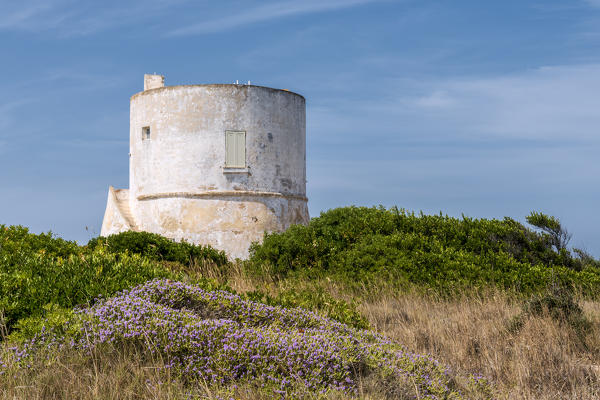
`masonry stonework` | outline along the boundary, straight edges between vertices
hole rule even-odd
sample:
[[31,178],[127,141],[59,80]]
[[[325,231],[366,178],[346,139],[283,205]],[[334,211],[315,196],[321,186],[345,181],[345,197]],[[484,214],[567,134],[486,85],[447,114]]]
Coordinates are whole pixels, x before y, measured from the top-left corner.
[[[309,219],[306,194],[305,119],[305,98],[293,92],[252,85],[224,84],[190,85],[165,87],[163,76],[145,75],[144,91],[132,96],[130,106],[130,189],[110,189],[101,232],[104,236],[128,230],[139,230],[153,232],[178,240],[210,245],[223,250],[231,257],[247,258],[249,245],[254,241],[261,241],[264,232],[283,231],[293,224],[306,224]],[[230,167],[226,165],[226,135],[228,131],[245,132],[245,165]]]

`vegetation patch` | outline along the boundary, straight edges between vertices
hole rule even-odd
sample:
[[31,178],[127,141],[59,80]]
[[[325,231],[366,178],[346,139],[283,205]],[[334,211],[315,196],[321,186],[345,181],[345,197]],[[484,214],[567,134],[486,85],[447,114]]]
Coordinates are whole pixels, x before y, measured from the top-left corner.
[[[265,235],[264,243],[252,245],[250,261],[229,262],[223,253],[209,247],[180,243],[150,233],[130,232],[92,240],[84,247],[48,234],[32,235],[25,227],[0,227],[0,398],[81,397],[93,386],[94,396],[120,397],[111,387],[128,387],[130,398],[314,398],[341,399],[359,397],[378,399],[489,399],[504,395],[508,398],[597,398],[598,334],[597,296],[600,291],[600,262],[582,250],[568,248],[570,236],[558,219],[534,212],[527,219],[531,229],[509,218],[494,220],[418,215],[397,209],[349,207],[328,211],[305,226],[294,226],[285,232]],[[62,381],[46,371],[59,369],[65,377]],[[445,364],[435,361],[428,353],[435,353]],[[495,381],[492,387],[479,371]]]
[[373,375],[385,380],[389,388],[410,381],[417,395],[422,398],[457,399],[462,397],[454,387],[448,370],[430,357],[413,354],[383,337],[368,331],[359,330],[301,309],[286,309],[245,300],[228,292],[203,290],[199,287],[169,280],[154,280],[79,311],[73,319],[62,327],[43,331],[32,340],[19,348],[13,348],[11,359],[5,361],[27,365],[40,349],[80,348],[92,352],[98,347],[115,344],[140,347],[150,354],[159,354],[165,362],[165,367],[188,382],[207,382],[211,384],[248,383],[261,388],[277,397],[288,396],[294,397],[299,384],[313,392],[323,394],[333,391],[355,394],[358,377]]
[[600,291],[600,269],[596,260],[579,252],[574,256],[565,248],[568,237],[557,219],[533,212],[529,219],[541,232],[534,231],[509,218],[499,220],[456,218],[440,215],[417,215],[395,208],[346,207],[330,210],[311,220],[308,226],[293,226],[285,232],[266,234],[263,243],[252,245],[248,269],[258,275],[266,270],[279,277],[298,276],[310,279],[321,276],[333,276],[339,281],[352,285],[384,281],[400,286],[408,284],[449,294],[472,290],[487,289],[490,285],[526,294],[540,293],[554,280],[565,287],[577,287],[587,295],[596,296]]
[[272,296],[260,290],[256,290],[244,294],[244,298],[270,305],[286,307],[300,307],[309,310],[318,311],[327,317],[359,329],[367,329],[369,326],[367,320],[358,312],[356,304],[337,299],[320,287],[314,288],[307,288],[299,290],[291,289],[284,290],[275,296]]
[[176,262],[186,265],[193,266],[195,263],[201,265],[206,262],[211,262],[219,266],[227,265],[227,258],[224,252],[215,249],[210,246],[196,245],[184,241],[180,242],[174,241],[157,234],[146,232],[127,231],[105,237],[98,237],[93,239],[88,242],[88,247],[94,249],[100,246],[105,246],[108,251],[115,254],[128,253],[141,255],[154,260]]
[[522,304],[522,312],[513,318],[509,325],[509,331],[516,332],[521,330],[526,320],[533,317],[544,317],[548,316],[563,326],[571,329],[579,340],[579,344],[586,345],[585,339],[587,335],[592,329],[592,322],[585,316],[582,308],[576,300],[572,291],[556,285],[549,287],[544,293],[534,295]]
[[[0,225],[0,318],[5,335],[12,332],[17,325],[18,321],[22,320],[19,326],[25,330],[32,332],[39,328],[35,325],[51,310],[57,318],[61,310],[67,310],[76,306],[89,304],[99,296],[108,297],[122,290],[155,278],[181,278],[182,274],[176,273],[150,258],[131,252],[125,251],[117,253],[109,252],[103,245],[92,248],[79,247],[76,243],[53,237],[51,234],[31,234],[25,227]],[[206,288],[217,287],[206,280],[200,279]]]

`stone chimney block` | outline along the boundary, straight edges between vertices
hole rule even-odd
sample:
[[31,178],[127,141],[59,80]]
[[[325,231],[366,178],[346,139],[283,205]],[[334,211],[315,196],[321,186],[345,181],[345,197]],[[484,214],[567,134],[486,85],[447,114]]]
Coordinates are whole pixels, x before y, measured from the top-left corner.
[[152,89],[164,87],[164,76],[152,74],[145,74],[144,77],[144,91]]

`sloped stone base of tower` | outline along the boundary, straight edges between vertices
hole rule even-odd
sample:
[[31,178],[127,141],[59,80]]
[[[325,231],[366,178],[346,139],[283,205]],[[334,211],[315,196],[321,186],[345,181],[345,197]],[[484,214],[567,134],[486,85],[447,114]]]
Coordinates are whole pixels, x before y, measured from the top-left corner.
[[118,233],[131,230],[135,231],[139,230],[133,221],[133,217],[130,211],[129,202],[129,193],[128,189],[116,189],[111,186],[108,193],[107,204],[101,228],[101,236],[107,236]]
[[[224,250],[231,259],[239,258],[246,259],[249,255],[248,250],[252,242],[261,242],[265,232],[273,232],[285,230],[294,224],[307,224],[309,220],[306,198],[278,195],[227,193],[211,193],[191,194],[179,193],[148,196],[131,202],[132,206],[131,212],[122,205],[127,193],[110,188],[101,234],[104,236],[129,230],[139,230],[151,232],[179,241],[184,240],[190,243],[208,245],[220,250]],[[137,226],[135,221],[144,221]]]
[[293,224],[307,224],[309,219],[306,199],[244,195],[203,193],[205,194],[191,194],[161,195],[137,201],[133,213],[136,220],[145,222],[141,228],[177,240],[184,240],[197,244],[208,244],[227,253],[230,258],[246,259],[249,255],[248,250],[251,243],[256,241],[261,242],[265,232],[283,231]]

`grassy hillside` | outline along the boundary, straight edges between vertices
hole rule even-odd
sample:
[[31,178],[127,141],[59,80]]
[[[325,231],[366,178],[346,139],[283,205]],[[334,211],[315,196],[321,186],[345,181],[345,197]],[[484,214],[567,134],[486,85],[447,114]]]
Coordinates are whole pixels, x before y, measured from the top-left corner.
[[568,250],[565,231],[557,220],[534,212],[530,221],[543,229],[531,229],[511,219],[491,220],[418,215],[395,209],[349,207],[328,211],[305,226],[295,226],[283,233],[265,235],[264,244],[253,246],[250,261],[230,263],[223,254],[209,247],[173,242],[157,235],[132,232],[94,240],[84,247],[47,234],[31,235],[25,228],[0,226],[0,338],[0,398],[222,398],[251,399],[262,398],[475,399],[482,398],[591,399],[600,397],[600,267],[598,261],[582,252]]
[[408,383],[423,396],[458,399],[462,397],[449,376],[449,371],[431,358],[414,354],[374,333],[358,330],[300,309],[288,309],[260,304],[223,291],[205,291],[195,286],[167,280],[153,280],[74,314],[65,324],[44,331],[8,356],[8,362],[21,364],[34,363],[41,353],[50,354],[64,348],[94,352],[98,349],[132,347],[165,361],[164,370],[192,385],[207,384],[216,388],[233,384],[249,384],[277,397],[297,398],[310,393],[337,393],[350,396],[357,394],[357,381],[365,377],[386,383],[390,392],[403,391]]

